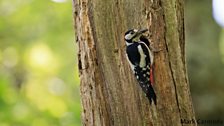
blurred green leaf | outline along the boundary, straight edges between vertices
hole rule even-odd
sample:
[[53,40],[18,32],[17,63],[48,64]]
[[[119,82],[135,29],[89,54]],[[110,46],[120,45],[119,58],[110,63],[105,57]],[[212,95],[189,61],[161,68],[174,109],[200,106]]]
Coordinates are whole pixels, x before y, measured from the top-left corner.
[[76,47],[74,43],[73,21],[72,18],[72,3],[68,1],[57,3],[50,0],[2,0],[0,3],[0,80],[0,126],[10,126],[14,125],[19,126],[47,126],[51,125],[58,126],[72,126],[81,125],[81,121],[80,117],[81,109],[79,91],[79,83],[76,54],[75,53]]

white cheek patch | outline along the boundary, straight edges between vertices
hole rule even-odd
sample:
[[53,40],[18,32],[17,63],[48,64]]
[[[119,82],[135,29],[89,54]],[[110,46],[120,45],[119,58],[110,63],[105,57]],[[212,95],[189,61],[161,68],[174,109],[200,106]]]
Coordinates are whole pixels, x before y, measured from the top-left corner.
[[136,29],[134,29],[135,34],[138,30]]
[[130,40],[132,37],[132,35],[131,34],[127,34],[125,37],[126,40]]

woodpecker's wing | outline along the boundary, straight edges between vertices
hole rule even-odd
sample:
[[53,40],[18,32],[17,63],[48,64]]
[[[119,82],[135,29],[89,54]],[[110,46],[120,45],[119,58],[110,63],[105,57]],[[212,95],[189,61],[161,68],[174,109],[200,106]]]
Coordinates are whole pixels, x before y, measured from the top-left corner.
[[134,43],[132,44],[128,46],[127,45],[126,51],[127,57],[129,62],[131,66],[137,66],[139,64],[140,60],[140,54],[138,52],[138,48],[136,47],[140,44],[138,43]]
[[146,36],[142,35],[140,38],[140,41],[144,42],[149,48],[150,44],[150,43]]
[[150,59],[151,61],[150,51],[146,44],[145,44],[142,42],[138,43],[135,43],[131,45],[127,46],[126,50],[127,56],[131,64],[135,66],[140,66],[142,68],[146,67],[149,64],[151,64]]
[[154,90],[152,86],[152,82],[150,78],[152,77],[152,76],[150,72],[150,68],[149,66],[142,68],[138,66],[134,68],[134,73],[142,89],[146,95],[150,102],[151,104],[152,100],[153,100],[156,105],[156,95]]
[[[151,67],[153,64],[154,59],[153,52],[152,52],[147,44],[147,42],[140,41],[139,43],[140,43],[144,51],[144,52],[148,52],[147,55],[148,57],[149,55],[149,61]],[[148,40],[148,42],[149,42],[149,41]]]
[[129,61],[129,62],[136,77],[141,87],[150,101],[150,104],[152,101],[153,100],[156,105],[156,95],[153,89],[150,79],[150,75],[151,59],[150,60],[151,56],[150,51],[146,44],[142,42],[138,42],[140,43],[135,43],[131,45],[128,46],[126,50]]

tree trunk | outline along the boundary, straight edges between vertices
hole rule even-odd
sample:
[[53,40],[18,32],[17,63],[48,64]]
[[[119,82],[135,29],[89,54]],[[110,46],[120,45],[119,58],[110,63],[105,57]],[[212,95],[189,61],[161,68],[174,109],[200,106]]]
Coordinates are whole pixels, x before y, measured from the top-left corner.
[[[147,126],[151,125],[156,126],[178,126],[183,125],[180,120],[190,120],[195,119],[187,76],[185,59],[184,22],[183,0],[95,0],[73,0],[76,37],[79,47],[78,57],[79,61],[81,99],[83,108],[82,115],[82,121],[83,125],[92,126],[107,126],[111,125],[120,126]],[[157,95],[157,105],[151,105],[138,84],[130,68],[125,56],[125,51],[124,32],[131,28],[150,28],[150,38],[155,48],[163,50],[155,54],[155,83],[154,88]],[[193,123],[189,125],[197,125]]]

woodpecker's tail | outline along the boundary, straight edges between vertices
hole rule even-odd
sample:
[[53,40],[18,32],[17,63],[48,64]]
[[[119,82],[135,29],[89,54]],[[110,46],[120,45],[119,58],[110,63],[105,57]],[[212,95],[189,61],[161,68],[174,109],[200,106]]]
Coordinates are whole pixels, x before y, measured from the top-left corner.
[[150,102],[151,105],[152,102],[153,101],[155,105],[157,104],[155,91],[154,90],[151,84],[150,86],[149,84],[148,88],[148,92],[146,92],[146,95]]
[[156,95],[154,90],[151,84],[152,83],[148,83],[151,81],[144,82],[146,83],[140,81],[140,83],[139,81],[140,85],[146,96],[149,100],[150,104],[152,103],[152,100],[156,106],[157,101],[156,103]]

